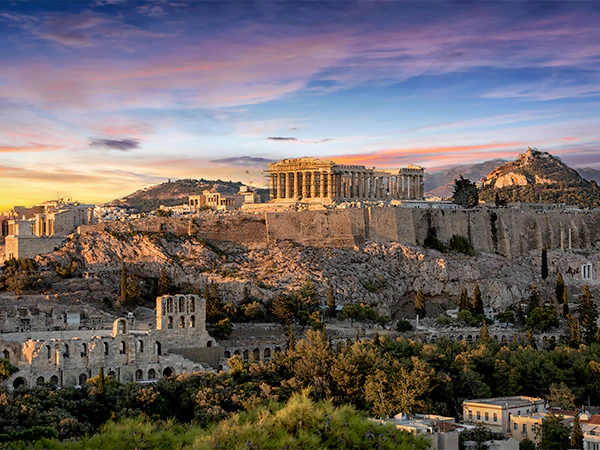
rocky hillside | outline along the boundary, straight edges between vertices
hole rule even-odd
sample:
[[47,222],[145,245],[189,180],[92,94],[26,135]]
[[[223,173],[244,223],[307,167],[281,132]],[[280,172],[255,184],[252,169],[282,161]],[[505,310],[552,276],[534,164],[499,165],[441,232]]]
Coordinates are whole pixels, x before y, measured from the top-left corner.
[[[107,203],[108,206],[120,206],[133,208],[141,212],[147,212],[157,209],[160,205],[173,206],[187,203],[187,198],[191,195],[198,195],[204,190],[230,195],[238,193],[243,184],[239,182],[217,180],[191,179],[184,179],[182,180],[171,181],[139,190],[123,198]],[[265,192],[258,192],[262,196]]]
[[501,159],[494,159],[477,164],[467,165],[461,165],[438,171],[433,171],[427,170],[424,181],[425,197],[436,197],[447,198],[453,196],[454,182],[461,175],[465,178],[475,181],[483,177],[493,170],[505,164],[508,161]]
[[510,162],[494,170],[483,178],[479,198],[487,202],[494,202],[497,193],[501,200],[512,202],[520,201],[525,202],[563,203],[585,208],[600,207],[600,190],[597,184],[583,179],[576,170],[570,168],[559,159],[546,152],[541,152],[530,147],[527,152],[519,155],[515,162]]
[[[380,312],[398,317],[414,317],[413,299],[417,288],[425,293],[429,303],[439,310],[454,306],[462,289],[466,286],[472,293],[475,283],[479,284],[486,303],[501,309],[528,296],[533,282],[550,298],[554,293],[554,274],[544,282],[540,279],[540,251],[536,250],[518,259],[508,259],[499,255],[482,253],[474,257],[448,253],[395,243],[369,243],[362,248],[348,249],[315,248],[285,241],[254,249],[222,244],[218,247],[203,240],[187,236],[177,237],[166,234],[141,233],[124,235],[116,233],[95,232],[74,236],[58,251],[37,260],[48,268],[57,263],[64,267],[78,267],[78,272],[88,272],[88,278],[74,278],[55,282],[52,288],[59,298],[92,302],[117,297],[122,263],[126,262],[127,270],[145,280],[158,277],[163,268],[181,292],[195,287],[201,290],[206,283],[217,282],[225,302],[239,303],[245,298],[254,298],[267,303],[280,293],[298,289],[310,280],[325,303],[329,286],[334,288],[337,304],[363,302],[376,306]],[[598,247],[587,251],[563,252],[555,249],[548,252],[551,273],[560,270],[573,294],[582,287],[578,269],[585,262],[600,263]]]

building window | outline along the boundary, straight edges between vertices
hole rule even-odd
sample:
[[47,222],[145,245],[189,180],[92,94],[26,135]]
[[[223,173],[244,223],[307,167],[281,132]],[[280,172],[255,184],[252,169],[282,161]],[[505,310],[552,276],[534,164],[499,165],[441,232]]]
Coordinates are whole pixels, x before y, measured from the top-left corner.
[[515,422],[513,427],[514,431],[517,431],[518,429],[518,424],[516,423]]
[[184,297],[180,297],[179,300],[179,312],[185,312],[185,301]]
[[522,434],[525,435],[527,434],[527,426],[528,425],[524,424],[522,426]]
[[195,328],[195,316],[192,315],[190,318],[190,328]]
[[485,421],[489,421],[489,413],[487,412],[485,412],[484,418],[485,416]]
[[174,317],[170,316],[168,318],[168,323],[167,328],[169,329],[173,329],[173,318]]
[[193,297],[190,298],[189,307],[189,311],[191,312],[195,312],[195,298]]
[[87,344],[83,343],[82,346],[81,357],[86,357],[88,351]]
[[144,342],[143,340],[139,340],[138,343],[138,351],[141,353],[145,352],[144,351]]
[[184,316],[181,316],[179,320],[179,328],[181,329],[185,328],[185,320]]
[[104,355],[108,355],[109,353],[109,344],[105,342],[104,345]]
[[121,341],[120,344],[120,354],[125,354],[126,352],[126,345],[125,341]]
[[167,300],[167,313],[172,313],[173,311],[173,300],[170,296]]
[[472,421],[473,420],[473,416],[472,411],[469,410],[468,414],[469,418],[469,421]]
[[497,413],[493,413],[493,421],[496,422],[498,421],[498,418]]
[[477,411],[476,414],[477,420],[480,421],[481,419],[481,415],[480,411]]

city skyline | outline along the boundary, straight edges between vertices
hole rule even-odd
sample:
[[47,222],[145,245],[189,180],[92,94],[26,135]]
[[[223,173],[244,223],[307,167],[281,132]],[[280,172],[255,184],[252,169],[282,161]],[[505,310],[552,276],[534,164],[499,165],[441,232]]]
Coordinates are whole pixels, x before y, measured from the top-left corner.
[[0,210],[62,196],[92,203],[107,201],[168,179],[199,178],[263,182],[261,172],[267,162],[289,157],[311,156],[343,163],[395,168],[411,163],[431,169],[498,158],[513,159],[530,145],[560,157],[570,166],[600,168],[599,136],[600,114],[600,6],[592,2],[472,2],[217,2],[100,0],[81,2],[11,2],[0,6],[0,31],[4,44],[0,50]]

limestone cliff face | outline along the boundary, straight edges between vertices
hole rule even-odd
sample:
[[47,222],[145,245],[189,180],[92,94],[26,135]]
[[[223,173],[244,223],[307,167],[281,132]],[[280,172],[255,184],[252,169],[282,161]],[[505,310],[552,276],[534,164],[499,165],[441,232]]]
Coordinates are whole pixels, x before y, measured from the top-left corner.
[[[79,267],[96,274],[88,279],[73,279],[55,285],[65,298],[75,296],[88,300],[100,300],[105,296],[113,297],[117,295],[122,261],[126,262],[128,271],[143,277],[158,277],[163,268],[177,285],[203,285],[210,282],[217,282],[224,300],[239,303],[246,296],[268,301],[278,294],[299,288],[308,280],[313,281],[324,302],[330,285],[335,289],[337,303],[363,302],[375,305],[384,314],[401,315],[411,310],[415,290],[420,289],[430,298],[435,298],[451,307],[465,287],[472,293],[475,283],[479,284],[486,303],[501,309],[528,296],[532,282],[550,298],[553,294],[555,272],[561,270],[571,293],[575,294],[584,285],[579,272],[581,264],[591,262],[598,268],[600,253],[597,245],[588,249],[565,252],[558,250],[549,250],[551,277],[544,282],[540,278],[540,250],[533,250],[517,258],[509,259],[497,254],[481,253],[474,257],[444,253],[394,242],[388,243],[367,242],[362,248],[346,249],[317,248],[290,242],[282,242],[252,249],[220,243],[220,248],[193,237],[162,237],[150,234],[136,234],[126,240],[104,232],[85,234],[71,238],[60,250],[39,260],[46,263],[53,261],[68,265],[75,261]],[[598,289],[592,284],[592,292]]]

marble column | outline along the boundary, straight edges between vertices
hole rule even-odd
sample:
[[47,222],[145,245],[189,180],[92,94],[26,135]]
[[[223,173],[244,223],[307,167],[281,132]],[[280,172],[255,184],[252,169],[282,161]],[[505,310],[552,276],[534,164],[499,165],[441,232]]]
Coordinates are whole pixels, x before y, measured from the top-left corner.
[[287,199],[293,198],[293,191],[294,175],[291,171],[286,174],[287,183],[286,196]]
[[316,198],[317,196],[317,181],[316,172],[310,172],[310,197],[312,198]]
[[275,175],[274,173],[270,173],[270,197],[271,199],[275,199],[276,198],[275,185]]
[[334,183],[334,175],[332,172],[328,172],[324,175],[327,177],[327,197],[332,198],[334,197],[334,189],[333,191]]
[[328,182],[327,175],[324,171],[319,173],[320,187],[320,197],[322,198],[326,198],[327,196],[327,190]]
[[307,172],[302,172],[302,197],[304,198],[308,198],[309,194],[309,186],[308,181]]

